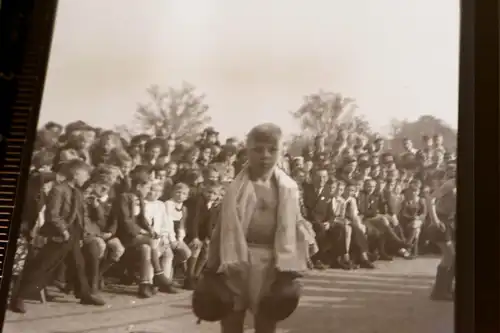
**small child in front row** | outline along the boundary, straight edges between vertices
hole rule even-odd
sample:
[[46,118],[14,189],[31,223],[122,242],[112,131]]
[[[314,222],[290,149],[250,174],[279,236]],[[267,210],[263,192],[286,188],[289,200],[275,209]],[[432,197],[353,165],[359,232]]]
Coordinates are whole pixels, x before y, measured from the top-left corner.
[[190,290],[194,289],[196,281],[200,274],[208,259],[208,247],[213,229],[213,225],[217,209],[216,207],[218,203],[221,191],[221,185],[215,182],[204,185],[201,192],[194,199],[194,204],[189,207],[190,210],[186,225],[187,235],[186,234],[187,243],[193,253],[187,262],[187,272],[184,284],[184,288]]
[[[167,212],[167,216],[173,221],[177,242],[177,248],[184,249],[189,248],[184,241],[186,234],[186,228],[185,228],[187,216],[187,210],[185,203],[189,196],[190,189],[189,186],[184,183],[177,183],[173,188],[171,198],[166,201],[165,204]],[[185,272],[184,264],[191,255],[191,251],[188,252],[184,251],[178,251],[177,249],[173,249],[176,256],[175,261],[179,264],[183,264],[180,266]]]
[[151,226],[158,236],[155,246],[160,259],[160,264],[163,269],[164,275],[171,284],[160,289],[160,291],[168,293],[177,293],[176,286],[172,281],[172,267],[174,254],[173,251],[182,252],[187,258],[189,255],[189,249],[179,246],[175,232],[173,222],[167,214],[165,203],[159,200],[163,192],[163,183],[160,181],[156,181],[151,185],[151,189],[146,198],[145,205],[145,216]]

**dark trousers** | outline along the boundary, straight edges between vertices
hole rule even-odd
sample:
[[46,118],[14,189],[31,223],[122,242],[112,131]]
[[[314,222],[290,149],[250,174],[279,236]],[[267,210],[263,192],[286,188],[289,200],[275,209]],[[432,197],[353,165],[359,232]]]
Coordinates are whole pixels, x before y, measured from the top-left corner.
[[385,253],[385,249],[386,239],[384,236],[383,232],[378,229],[369,221],[364,221],[366,228],[366,235],[368,248],[368,252],[372,253],[379,252]]
[[328,253],[331,250],[330,245],[331,245],[328,233],[323,224],[317,222],[312,224],[313,229],[316,235],[316,240],[318,247],[318,251],[311,259],[314,261],[327,261],[329,256]]
[[354,225],[352,225],[352,229],[351,252],[352,252],[359,255],[360,254],[369,252],[369,248],[368,237],[364,232],[364,231]]
[[328,263],[330,263],[338,257],[346,254],[345,244],[345,240],[346,234],[345,229],[343,225],[337,224],[333,224],[325,233],[325,240],[327,251],[327,257],[323,259]]
[[99,271],[101,250],[99,246],[96,242],[85,242],[82,248],[82,252],[85,259],[85,271],[88,282],[90,287],[93,292],[97,292],[99,285],[99,277],[100,279]]
[[61,243],[50,241],[43,247],[37,255],[35,260],[27,261],[17,289],[17,295],[12,296],[23,299],[44,288],[51,282],[58,267],[63,262],[75,272],[75,289],[77,288],[82,298],[90,294],[90,290],[86,276],[84,260],[80,246],[81,231],[76,230],[72,230],[70,238],[67,242]]

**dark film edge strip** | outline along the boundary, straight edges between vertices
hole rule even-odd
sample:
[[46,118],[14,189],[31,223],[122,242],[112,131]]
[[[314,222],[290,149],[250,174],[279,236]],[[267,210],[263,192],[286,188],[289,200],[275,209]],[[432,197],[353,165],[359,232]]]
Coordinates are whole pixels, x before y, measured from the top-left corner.
[[[26,183],[34,142],[47,65],[57,4],[57,0],[44,1],[22,0],[3,0],[0,17],[19,17],[12,27],[4,26],[2,40],[6,50],[3,55],[2,61],[8,60],[9,67],[3,66],[4,72],[8,70],[10,81],[2,86],[3,93],[8,92],[14,95],[10,98],[12,105],[6,105],[4,115],[11,119],[2,120],[11,124],[4,129],[3,138],[4,158],[0,168],[0,292],[0,296],[5,310],[8,294],[13,262],[19,230],[19,221],[21,216]],[[4,321],[5,311],[0,311],[0,323]],[[18,35],[17,39],[8,39],[7,35]]]

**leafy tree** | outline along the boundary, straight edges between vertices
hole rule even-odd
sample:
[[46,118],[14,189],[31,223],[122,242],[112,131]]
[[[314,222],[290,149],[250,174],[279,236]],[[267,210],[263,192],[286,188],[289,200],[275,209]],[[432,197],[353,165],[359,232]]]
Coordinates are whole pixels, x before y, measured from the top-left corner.
[[303,103],[298,110],[292,112],[292,116],[296,119],[300,121],[302,130],[305,135],[316,135],[321,134],[329,137],[335,135],[341,125],[351,126],[357,106],[354,99],[345,97],[338,93],[320,91],[317,93],[311,94],[305,97]]
[[295,153],[299,151],[307,145],[311,144],[313,136],[321,134],[325,136],[328,143],[332,143],[336,137],[336,133],[342,128],[353,134],[371,136],[370,126],[367,120],[361,116],[356,115],[357,106],[355,100],[352,98],[345,97],[341,94],[332,92],[321,91],[311,94],[305,97],[303,103],[298,110],[292,112],[292,116],[296,119],[300,121],[302,133],[293,137],[289,143],[290,152]]
[[149,103],[143,104],[139,104],[135,117],[142,131],[151,132],[155,134],[164,136],[173,135],[179,140],[188,143],[193,142],[206,125],[212,120],[208,115],[208,105],[204,103],[205,95],[196,93],[195,87],[187,83],[183,83],[180,89],[170,87],[166,92],[162,92],[158,86],[154,85],[147,90],[150,99]]
[[391,139],[389,143],[391,148],[396,152],[402,151],[402,141],[404,138],[408,138],[413,141],[415,148],[422,148],[422,137],[425,135],[432,136],[436,134],[441,134],[443,138],[444,147],[449,150],[455,150],[457,145],[457,131],[439,119],[431,115],[424,115],[414,122],[393,120],[391,123]]

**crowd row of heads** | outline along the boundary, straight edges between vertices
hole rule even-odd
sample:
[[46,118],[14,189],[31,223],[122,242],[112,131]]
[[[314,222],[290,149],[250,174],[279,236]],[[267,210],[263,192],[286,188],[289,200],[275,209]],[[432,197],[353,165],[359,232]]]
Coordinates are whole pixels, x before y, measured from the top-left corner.
[[[107,195],[109,191],[118,181],[118,177],[109,176],[109,174],[104,176],[99,171],[80,160],[73,160],[66,163],[63,168],[59,173],[49,172],[43,172],[41,180],[42,184],[52,183],[60,177],[59,181],[67,180],[83,190],[86,197],[90,197],[101,198]],[[156,200],[164,195],[165,186],[165,182],[157,172],[152,168],[147,166],[139,165],[130,172],[130,187],[132,191],[147,200]],[[193,188],[202,189],[202,194],[211,200],[222,196],[226,185],[220,182],[218,171],[214,168],[207,172],[207,177],[203,183],[189,184],[181,181],[174,184],[170,193],[174,201],[183,202],[189,197],[190,193]]]
[[433,188],[428,184],[424,184],[421,180],[414,178],[405,183],[397,179],[377,179],[369,178],[357,181],[355,180],[346,181],[329,177],[326,169],[317,169],[314,174],[312,181],[316,188],[322,188],[328,184],[329,186],[331,198],[332,197],[356,198],[361,192],[363,192],[369,195],[376,193],[381,195],[389,193],[399,195],[403,195],[408,198],[415,198],[421,195],[429,195]]

